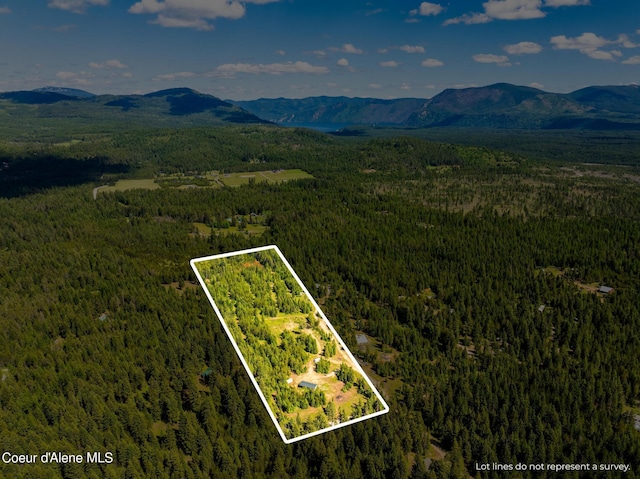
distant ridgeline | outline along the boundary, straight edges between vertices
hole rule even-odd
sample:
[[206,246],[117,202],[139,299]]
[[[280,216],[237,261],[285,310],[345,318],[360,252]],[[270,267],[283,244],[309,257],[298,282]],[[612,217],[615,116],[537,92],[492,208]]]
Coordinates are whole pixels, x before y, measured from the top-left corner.
[[246,124],[267,123],[249,112],[211,95],[202,94],[187,88],[175,88],[142,95],[95,95],[81,90],[51,87],[47,87],[32,91],[21,91],[0,93],[0,116],[9,118],[16,123],[39,121],[46,127],[47,120],[68,120],[63,125],[90,124],[102,127],[106,124],[118,126],[120,130],[125,126],[162,127],[233,124]]
[[[553,130],[560,129],[601,130],[640,130],[640,87],[636,85],[620,86],[592,86],[567,94],[551,93],[530,87],[500,83],[483,87],[459,89],[447,89],[430,99],[406,98],[387,100],[372,98],[322,97],[262,99],[246,101],[227,101],[187,88],[176,88],[140,95],[98,95],[72,88],[46,87],[31,91],[0,92],[0,116],[10,120],[3,129],[31,125],[36,121],[43,128],[58,128],[80,125],[121,130],[132,126],[161,127],[272,123],[316,127],[330,131],[330,125],[346,126],[351,125],[390,126],[406,128],[429,128],[438,127]],[[65,123],[53,125],[46,123],[54,119]]]
[[409,128],[444,127],[469,127],[518,129],[553,129],[640,130],[640,87],[636,85],[622,86],[592,86],[567,94],[551,93],[530,87],[500,83],[477,88],[447,89],[430,99],[408,98],[385,100],[372,98],[314,97],[299,99],[264,99],[232,102],[263,119],[284,124],[365,124],[379,126],[399,126]]

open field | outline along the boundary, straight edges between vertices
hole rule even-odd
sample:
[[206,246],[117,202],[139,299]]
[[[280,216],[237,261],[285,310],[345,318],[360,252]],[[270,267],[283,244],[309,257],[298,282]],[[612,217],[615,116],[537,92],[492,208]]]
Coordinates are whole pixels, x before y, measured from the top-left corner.
[[252,179],[257,183],[276,183],[299,179],[315,178],[301,169],[291,169],[289,170],[276,170],[221,174],[215,170],[201,174],[183,174],[161,175],[155,178],[151,178],[132,180],[118,180],[115,185],[98,187],[94,189],[94,200],[99,192],[107,192],[122,191],[134,189],[146,189],[153,190],[161,187],[168,188],[188,189],[193,188],[219,188],[224,186],[235,187],[249,184]]
[[218,235],[225,236],[231,234],[241,234],[246,236],[257,235],[262,235],[266,231],[268,227],[263,225],[255,225],[247,224],[245,228],[240,230],[238,226],[232,226],[228,228],[216,228],[213,230],[217,236]]
[[306,321],[303,315],[297,313],[291,314],[278,313],[277,317],[270,317],[264,319],[267,324],[271,330],[275,334],[280,335],[283,331],[288,330],[294,330]]
[[115,185],[103,186],[99,187],[99,192],[113,192],[130,190],[137,189],[143,189],[152,190],[160,188],[160,185],[157,184],[154,179],[137,179],[133,180],[121,180],[117,181]]
[[265,182],[270,183],[274,183],[300,179],[304,179],[313,178],[313,176],[299,169],[292,169],[290,170],[261,171],[225,174],[216,177],[227,186],[239,186],[247,184],[253,179],[257,183]]
[[196,229],[197,229],[198,233],[199,234],[203,236],[210,236],[212,231],[212,228],[204,223],[194,222],[193,224]]

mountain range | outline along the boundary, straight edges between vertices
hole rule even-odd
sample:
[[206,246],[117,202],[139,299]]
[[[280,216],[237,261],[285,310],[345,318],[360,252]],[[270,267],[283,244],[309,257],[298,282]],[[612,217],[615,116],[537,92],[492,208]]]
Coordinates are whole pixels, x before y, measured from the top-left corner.
[[170,127],[233,123],[269,123],[237,106],[213,96],[200,93],[188,88],[176,88],[140,95],[95,95],[81,90],[52,87],[46,87],[32,91],[19,91],[0,93],[0,117],[19,122],[40,120],[44,124],[50,119],[67,120],[66,123],[83,124],[95,126],[117,124],[121,126]]
[[619,86],[595,86],[584,88],[568,94],[546,92],[536,88],[500,83],[482,87],[458,89],[447,89],[430,99],[409,98],[386,100],[372,98],[314,97],[299,99],[261,99],[249,101],[238,101],[233,103],[259,117],[276,123],[293,124],[369,124],[415,128],[456,126],[466,127],[543,129],[578,128],[603,129],[640,129],[640,89],[639,85]]
[[406,128],[463,127],[511,129],[592,129],[599,130],[640,129],[640,89],[639,85],[617,86],[591,86],[567,94],[553,93],[530,87],[500,83],[482,87],[458,89],[447,89],[430,99],[406,98],[388,100],[372,98],[329,97],[325,96],[296,99],[277,98],[246,101],[225,100],[187,88],[176,88],[140,95],[97,95],[73,88],[46,87],[31,91],[0,92],[0,119],[31,121],[39,119],[66,119],[81,123],[101,124],[106,122],[153,127],[202,125],[232,123],[269,123],[310,126],[324,124],[393,126]]

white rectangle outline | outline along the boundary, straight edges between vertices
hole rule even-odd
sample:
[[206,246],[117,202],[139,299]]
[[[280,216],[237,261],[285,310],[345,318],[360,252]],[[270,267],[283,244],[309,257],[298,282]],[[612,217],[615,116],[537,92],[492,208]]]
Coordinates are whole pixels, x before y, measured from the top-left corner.
[[[284,442],[289,444],[368,419],[388,413],[390,408],[332,325],[282,253],[276,245],[265,246],[193,259],[190,264],[233,346],[258,394]],[[289,439],[285,435],[247,363],[231,333],[221,313],[215,303],[204,281],[196,267],[196,263],[216,259],[245,254],[253,253],[267,250],[274,250],[287,267],[316,309],[355,366],[357,371],[361,374],[377,398],[384,406],[382,410],[326,428]]]

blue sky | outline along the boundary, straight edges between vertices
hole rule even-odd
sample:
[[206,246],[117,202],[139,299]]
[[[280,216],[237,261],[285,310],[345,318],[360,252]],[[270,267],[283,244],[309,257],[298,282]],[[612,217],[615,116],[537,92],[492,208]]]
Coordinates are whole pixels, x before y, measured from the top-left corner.
[[74,87],[97,93],[142,93],[181,86],[235,100],[326,95],[390,98],[405,97],[429,98],[446,88],[478,86],[501,82],[535,86],[548,91],[567,92],[589,85],[640,83],[640,2],[634,0],[470,0],[442,2],[399,1],[297,0],[0,0],[0,91],[38,88],[47,85]]

